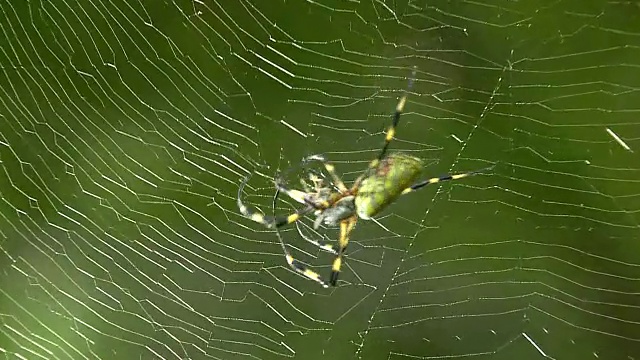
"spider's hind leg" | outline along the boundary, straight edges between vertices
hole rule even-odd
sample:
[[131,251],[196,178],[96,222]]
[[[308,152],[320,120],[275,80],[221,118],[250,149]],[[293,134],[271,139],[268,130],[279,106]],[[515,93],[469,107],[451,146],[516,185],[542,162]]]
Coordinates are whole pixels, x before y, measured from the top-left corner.
[[401,194],[406,194],[417,190],[427,185],[436,183],[444,181],[456,180],[472,176],[489,171],[495,167],[495,165],[482,169],[465,173],[458,174],[452,175],[445,175],[440,177],[436,177],[424,180],[417,183],[405,189]]

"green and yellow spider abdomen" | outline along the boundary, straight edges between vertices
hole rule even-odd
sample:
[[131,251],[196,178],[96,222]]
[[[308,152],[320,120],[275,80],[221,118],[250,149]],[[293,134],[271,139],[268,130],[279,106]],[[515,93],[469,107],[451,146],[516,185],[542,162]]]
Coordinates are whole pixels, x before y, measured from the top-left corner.
[[404,190],[412,185],[418,179],[423,167],[423,161],[419,158],[401,153],[392,153],[380,161],[372,173],[362,181],[355,199],[355,203],[358,217],[365,219],[369,219],[377,214],[402,194]]

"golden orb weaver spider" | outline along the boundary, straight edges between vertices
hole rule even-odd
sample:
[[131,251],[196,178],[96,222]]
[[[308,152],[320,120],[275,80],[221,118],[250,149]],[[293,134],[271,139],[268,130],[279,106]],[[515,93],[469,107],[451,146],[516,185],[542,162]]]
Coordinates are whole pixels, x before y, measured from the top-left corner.
[[[292,269],[305,277],[320,283],[323,287],[336,286],[342,263],[342,258],[348,245],[350,235],[356,224],[358,218],[365,220],[371,219],[400,196],[419,189],[427,185],[444,181],[462,179],[492,169],[493,166],[480,170],[464,173],[431,178],[415,183],[424,166],[422,159],[399,152],[387,154],[388,147],[393,139],[416,74],[414,67],[407,89],[397,104],[391,125],[386,132],[384,145],[376,158],[370,162],[366,170],[354,182],[351,188],[347,187],[336,172],[334,165],[318,154],[305,158],[302,164],[312,161],[320,161],[330,177],[337,191],[333,191],[327,187],[323,187],[322,180],[317,177],[311,179],[314,184],[314,190],[307,186],[304,191],[290,189],[285,186],[281,177],[275,179],[276,194],[273,201],[274,212],[278,195],[282,192],[305,206],[286,216],[266,216],[249,209],[241,200],[244,187],[250,178],[250,173],[241,183],[238,193],[237,204],[242,215],[275,230],[287,262]],[[292,256],[279,232],[280,227],[294,223],[309,213],[317,215],[314,224],[315,229],[322,223],[329,226],[341,226],[337,249],[334,245],[315,241],[310,241],[323,250],[335,254],[328,284],[320,275]]]

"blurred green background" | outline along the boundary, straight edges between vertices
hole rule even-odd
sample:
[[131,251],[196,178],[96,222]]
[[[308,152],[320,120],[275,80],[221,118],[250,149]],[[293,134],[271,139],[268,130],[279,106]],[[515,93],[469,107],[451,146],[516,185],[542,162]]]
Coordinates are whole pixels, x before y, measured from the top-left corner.
[[[640,355],[640,161],[636,152],[640,145],[640,9],[636,2],[570,1],[395,1],[280,1],[276,2],[222,1],[116,2],[31,1],[0,2],[0,351],[6,358],[51,359],[354,359],[638,359]],[[272,177],[310,154],[323,153],[333,160],[346,181],[352,181],[379,150],[393,111],[414,65],[419,70],[392,147],[426,159],[424,178],[497,165],[491,173],[432,186],[398,200],[374,222],[361,221],[354,232],[338,288],[325,290],[289,271],[274,233],[240,216],[236,204],[237,185],[248,172],[257,171],[246,188],[245,201],[269,213],[273,196]],[[303,236],[336,240],[336,228],[313,233],[309,220],[282,232],[295,255],[326,275],[332,258],[304,241]],[[295,205],[283,200],[276,211],[289,213]],[[287,177],[297,187],[300,171]]]

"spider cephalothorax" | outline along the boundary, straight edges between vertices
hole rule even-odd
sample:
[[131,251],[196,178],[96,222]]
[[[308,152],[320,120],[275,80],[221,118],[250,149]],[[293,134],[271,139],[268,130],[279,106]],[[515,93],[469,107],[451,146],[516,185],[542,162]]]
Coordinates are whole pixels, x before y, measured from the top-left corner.
[[[491,168],[465,173],[432,178],[415,183],[424,166],[422,159],[398,152],[387,154],[388,147],[393,138],[407,98],[408,91],[400,99],[395,111],[392,123],[386,133],[384,145],[378,156],[371,161],[367,169],[354,182],[351,188],[347,188],[335,171],[335,167],[322,156],[314,155],[303,160],[303,164],[313,161],[321,162],[329,175],[334,188],[326,187],[322,178],[312,173],[309,178],[315,186],[310,186],[303,181],[304,191],[287,188],[279,177],[275,182],[277,194],[274,198],[274,206],[280,192],[285,192],[290,198],[306,206],[287,216],[266,216],[251,210],[241,202],[241,197],[244,186],[250,177],[248,175],[240,186],[237,202],[240,211],[244,216],[275,230],[288,263],[292,269],[306,277],[316,281],[325,287],[336,285],[342,262],[342,258],[349,242],[349,236],[359,218],[364,220],[371,219],[401,195],[417,190],[427,185],[443,181],[461,179],[487,170]],[[340,235],[336,246],[315,241],[310,242],[335,255],[328,284],[317,272],[312,270],[291,255],[280,235],[278,228],[295,222],[305,215],[311,213],[315,214],[314,228],[318,228],[321,224],[340,227]],[[416,71],[414,70],[409,82],[408,90],[412,86]]]

